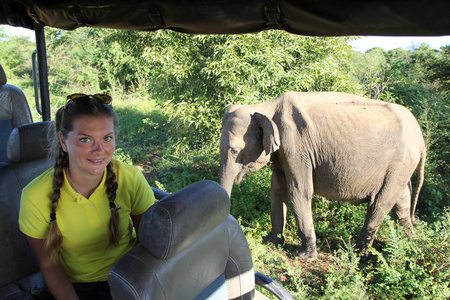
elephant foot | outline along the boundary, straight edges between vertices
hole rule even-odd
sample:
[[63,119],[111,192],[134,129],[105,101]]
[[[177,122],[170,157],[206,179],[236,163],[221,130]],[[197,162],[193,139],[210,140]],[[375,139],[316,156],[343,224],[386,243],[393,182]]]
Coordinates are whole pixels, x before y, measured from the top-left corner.
[[301,260],[306,261],[313,261],[317,259],[318,255],[318,254],[315,248],[310,250],[304,248],[304,247],[300,247],[296,249],[293,254],[301,259]]
[[372,244],[372,242],[368,243],[370,244],[364,243],[358,243],[358,241],[354,247],[354,252],[364,259],[367,259],[371,257],[372,255],[370,251],[369,252],[369,248]]
[[267,235],[267,236],[263,238],[263,242],[267,244],[273,244],[277,246],[278,245],[284,245],[285,239],[283,235],[279,235],[272,232]]
[[354,252],[361,255],[366,256],[369,254],[369,247],[372,246],[373,240],[374,239],[370,239],[364,238],[359,237],[356,242],[354,249]]

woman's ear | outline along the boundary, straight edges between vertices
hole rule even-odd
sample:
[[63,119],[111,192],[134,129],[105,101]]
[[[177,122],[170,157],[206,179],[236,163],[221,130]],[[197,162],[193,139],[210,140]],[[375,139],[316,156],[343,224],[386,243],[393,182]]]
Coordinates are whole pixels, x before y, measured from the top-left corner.
[[254,117],[263,134],[263,146],[267,156],[268,155],[278,150],[280,145],[280,141],[279,132],[276,124],[270,119],[266,116],[260,113],[255,112]]
[[67,151],[66,139],[61,132],[59,132],[58,135],[59,140],[62,148],[64,152],[68,152]]

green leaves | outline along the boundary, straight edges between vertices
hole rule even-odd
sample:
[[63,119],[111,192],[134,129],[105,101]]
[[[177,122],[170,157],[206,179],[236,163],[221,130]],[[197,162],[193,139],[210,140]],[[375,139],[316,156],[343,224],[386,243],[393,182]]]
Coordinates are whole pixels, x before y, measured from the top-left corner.
[[173,136],[189,136],[189,147],[197,148],[215,141],[220,133],[221,118],[227,106],[233,103],[247,104],[260,102],[275,98],[289,90],[308,91],[331,90],[349,91],[353,88],[347,76],[346,58],[349,51],[345,38],[318,38],[297,36],[277,31],[267,31],[256,34],[234,35],[188,35],[167,31],[148,33],[147,47],[143,56],[146,65],[151,66],[153,78],[151,95],[164,101],[164,109],[174,125]]
[[33,98],[33,87],[31,57],[32,52],[35,48],[34,44],[27,37],[7,37],[7,35],[0,32],[0,63],[7,77],[7,83],[18,86],[25,91],[27,97]]

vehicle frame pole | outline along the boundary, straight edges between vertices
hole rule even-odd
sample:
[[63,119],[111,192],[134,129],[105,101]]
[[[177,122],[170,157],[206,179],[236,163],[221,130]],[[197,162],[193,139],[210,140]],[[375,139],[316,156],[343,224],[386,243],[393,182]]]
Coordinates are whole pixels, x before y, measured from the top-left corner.
[[47,60],[46,49],[45,37],[44,26],[35,23],[36,48],[37,52],[38,62],[39,83],[40,89],[41,103],[42,115],[43,121],[47,121],[51,120],[50,105],[49,93],[48,74]]

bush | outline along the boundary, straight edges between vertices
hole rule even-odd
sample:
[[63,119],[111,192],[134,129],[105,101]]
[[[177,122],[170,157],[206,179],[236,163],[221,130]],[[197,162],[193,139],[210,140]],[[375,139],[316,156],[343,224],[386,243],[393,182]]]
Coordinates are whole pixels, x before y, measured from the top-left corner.
[[448,299],[450,295],[450,239],[448,235],[450,227],[450,215],[448,209],[443,220],[434,224],[423,222],[416,224],[414,237],[412,241],[397,224],[391,221],[386,224],[386,232],[381,238],[385,239],[385,246],[380,249],[372,249],[371,253],[376,257],[369,263],[367,275],[370,279],[368,289],[377,299]]
[[353,299],[358,300],[367,299],[371,299],[367,293],[367,280],[360,268],[360,256],[355,252],[350,238],[347,243],[344,243],[344,239],[340,239],[343,243],[340,249],[334,252],[335,260],[333,264],[331,264],[326,275],[326,285],[323,297],[325,299]]

